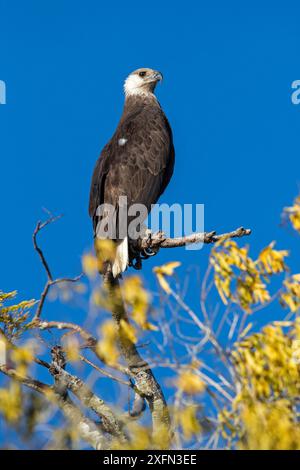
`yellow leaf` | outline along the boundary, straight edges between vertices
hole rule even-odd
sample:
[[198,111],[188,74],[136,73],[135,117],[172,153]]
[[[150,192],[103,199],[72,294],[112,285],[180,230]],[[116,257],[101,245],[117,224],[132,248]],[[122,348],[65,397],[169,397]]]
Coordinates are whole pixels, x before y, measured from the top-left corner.
[[137,276],[131,276],[125,280],[122,289],[123,296],[126,302],[131,308],[131,314],[132,318],[139,327],[146,329],[147,327],[147,315],[149,300],[149,295],[142,285],[141,279]]
[[261,264],[263,269],[266,273],[271,274],[283,272],[286,268],[284,262],[284,258],[289,254],[287,250],[281,250],[281,251],[273,249],[275,242],[272,242],[270,245],[263,249],[259,255],[258,260]]
[[19,384],[15,382],[10,382],[8,389],[0,389],[0,410],[8,421],[12,423],[16,423],[20,418],[23,410],[22,407],[22,402],[21,389]]
[[182,410],[179,411],[179,413],[178,420],[183,432],[183,435],[186,440],[190,440],[194,435],[198,435],[201,431],[201,426],[197,417],[197,407],[195,406],[188,406]]
[[116,251],[116,245],[112,240],[108,239],[96,239],[95,243],[95,247],[97,259],[99,264],[99,269],[101,269],[103,264],[104,263],[108,261],[112,261],[115,259]]
[[281,295],[281,299],[282,303],[290,308],[291,312],[296,312],[300,307],[300,274],[295,274],[288,279],[283,282],[283,283],[285,287],[285,292]]
[[159,283],[162,288],[168,295],[171,294],[171,289],[168,283],[165,278],[161,273],[157,273],[157,279]]
[[19,347],[12,350],[11,355],[11,359],[16,363],[23,363],[28,364],[32,362],[34,358],[33,343],[29,343],[23,347]]
[[250,330],[252,328],[253,324],[251,323],[249,323],[244,329],[241,333],[240,336],[240,338],[244,338]]
[[149,322],[145,322],[143,325],[143,329],[148,330],[154,331],[158,331],[160,329],[157,326]]
[[174,269],[175,269],[181,265],[181,263],[179,262],[169,262],[159,267],[155,267],[154,270],[155,273],[164,275],[169,276],[173,275],[174,273]]
[[91,254],[87,254],[82,257],[82,264],[83,270],[90,278],[94,278],[97,275],[98,271],[98,261],[96,257]]
[[188,394],[193,394],[202,393],[205,389],[205,385],[201,378],[196,374],[191,371],[187,370],[185,370],[179,374],[179,376],[177,380],[177,385],[180,390]]
[[75,362],[79,360],[80,358],[80,346],[77,338],[73,336],[69,337],[69,336],[65,338],[64,343],[64,350],[66,354],[67,362]]
[[119,355],[117,347],[117,332],[114,323],[109,320],[102,324],[100,331],[102,337],[100,341],[99,340],[96,346],[96,349],[99,355],[102,356],[104,362],[109,365],[113,365],[117,364],[118,359]]
[[120,324],[121,332],[130,342],[135,343],[137,342],[137,340],[135,328],[126,321],[123,319],[121,319]]
[[285,208],[284,210],[288,215],[290,221],[294,229],[300,233],[300,196],[298,196],[295,200],[293,206]]

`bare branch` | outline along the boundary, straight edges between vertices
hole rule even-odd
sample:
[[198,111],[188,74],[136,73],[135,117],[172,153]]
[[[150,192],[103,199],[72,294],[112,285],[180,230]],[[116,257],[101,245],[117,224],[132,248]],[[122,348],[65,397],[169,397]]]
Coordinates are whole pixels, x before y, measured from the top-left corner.
[[[95,355],[98,359],[104,363],[106,363],[105,359],[99,352],[96,347],[97,343],[97,339],[86,330],[78,325],[70,322],[50,321],[40,320],[36,320],[35,325],[38,328],[42,330],[52,329],[55,328],[59,330],[63,330],[67,329],[75,332],[79,334],[85,342],[85,344],[83,347],[89,348]],[[132,374],[129,368],[125,367],[120,364],[114,364],[113,368],[126,375],[131,376]],[[93,364],[86,359],[84,360],[91,365]]]
[[83,272],[81,274],[73,278],[67,278],[49,279],[46,283],[39,302],[35,315],[33,319],[35,320],[40,318],[45,301],[48,294],[51,286],[56,285],[62,283],[68,283],[66,282],[74,283],[78,282],[83,276]]
[[80,410],[76,406],[69,398],[62,398],[59,393],[55,392],[53,388],[37,380],[21,375],[16,371],[14,369],[8,368],[4,365],[0,365],[0,371],[11,378],[36,391],[44,395],[50,399],[53,397],[56,403],[70,422],[78,431],[80,437],[91,445],[95,449],[99,450],[108,448],[108,443],[101,431],[94,422],[84,416]]
[[46,272],[47,276],[47,281],[44,287],[34,318],[34,320],[38,319],[40,316],[47,296],[49,292],[51,286],[54,285],[65,282],[75,283],[83,276],[83,272],[78,276],[74,278],[63,278],[53,279],[53,277],[50,268],[43,251],[38,244],[37,237],[40,231],[47,226],[52,223],[53,223],[62,217],[62,215],[56,216],[51,215],[45,222],[38,221],[32,236],[34,248],[38,254],[42,264]]
[[62,217],[61,215],[57,216],[52,216],[48,218],[45,222],[38,221],[38,222],[33,233],[33,242],[34,248],[37,252],[39,256],[43,266],[45,269],[47,276],[49,280],[52,280],[52,276],[49,265],[46,259],[42,250],[39,246],[37,242],[37,236],[40,231],[44,228]]
[[45,285],[43,292],[42,292],[40,300],[38,304],[36,312],[34,316],[33,320],[39,319],[42,312],[43,307],[51,285],[51,281],[49,280],[48,280]]
[[125,442],[126,438],[122,430],[122,424],[114,414],[108,405],[98,396],[93,393],[85,384],[82,380],[64,370],[65,369],[54,362],[50,370],[55,379],[60,381],[66,386],[68,390],[72,391],[81,402],[87,407],[94,411],[101,419],[105,431],[119,438],[121,442]]
[[59,330],[63,330],[68,329],[73,331],[77,333],[86,341],[88,347],[89,346],[95,346],[97,342],[97,340],[87,331],[85,329],[74,323],[69,322],[53,321],[37,320],[39,319],[35,320],[35,326],[40,329],[42,330],[55,328]]
[[121,383],[119,384],[125,385],[129,387],[133,387],[132,386],[131,382],[127,381],[124,380],[119,377],[117,377],[102,368],[101,368],[96,365],[91,361],[85,357],[81,355],[80,356],[80,360],[84,362],[89,365],[103,375],[115,381]]
[[[161,388],[149,366],[142,358],[136,348],[135,344],[124,335],[120,327],[121,320],[128,322],[127,312],[126,312],[119,283],[118,279],[114,279],[110,270],[108,269],[104,276],[104,285],[107,290],[112,310],[112,315],[118,330],[118,334],[120,349],[135,382],[136,387],[140,396],[145,398],[149,406],[152,418],[153,436],[157,435],[162,429],[166,430],[165,434],[170,436],[170,418],[168,408]],[[163,447],[167,443],[162,443]]]
[[172,238],[166,238],[162,232],[155,233],[150,237],[146,237],[141,240],[139,245],[141,250],[142,249],[173,248],[177,247],[181,247],[192,244],[203,243],[208,244],[215,243],[219,241],[224,239],[235,238],[240,238],[251,234],[251,230],[240,227],[233,231],[226,233],[218,235],[216,231],[199,233],[195,233],[184,237]]

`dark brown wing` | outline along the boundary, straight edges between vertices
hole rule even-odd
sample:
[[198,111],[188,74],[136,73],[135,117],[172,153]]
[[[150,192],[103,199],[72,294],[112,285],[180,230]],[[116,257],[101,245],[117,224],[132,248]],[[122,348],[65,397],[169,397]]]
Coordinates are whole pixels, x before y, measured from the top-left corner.
[[95,218],[97,207],[104,202],[117,206],[119,196],[127,196],[128,206],[135,203],[144,204],[148,209],[154,204],[165,189],[172,175],[174,163],[174,152],[171,129],[167,120],[159,105],[138,106],[122,118],[118,127],[113,137],[103,150],[95,168],[92,180],[89,211],[91,217]]
[[94,217],[98,206],[104,202],[104,186],[105,178],[109,170],[110,162],[110,146],[111,145],[107,144],[102,151],[100,156],[96,163],[93,173],[92,178],[90,190],[89,207],[89,213],[90,217]]

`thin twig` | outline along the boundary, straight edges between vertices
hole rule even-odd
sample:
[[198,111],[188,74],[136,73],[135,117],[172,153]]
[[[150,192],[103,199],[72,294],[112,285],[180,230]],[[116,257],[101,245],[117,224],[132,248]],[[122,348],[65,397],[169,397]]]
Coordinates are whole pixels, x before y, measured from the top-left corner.
[[37,252],[39,256],[43,266],[45,269],[48,279],[51,280],[53,279],[49,265],[46,259],[42,250],[39,246],[37,242],[37,236],[40,231],[44,228],[62,217],[62,215],[58,215],[60,216],[51,216],[50,218],[43,222],[39,221],[38,222],[33,233],[33,242],[34,248]]
[[42,292],[34,318],[34,320],[38,319],[41,315],[43,307],[51,286],[61,283],[68,282],[74,283],[80,280],[84,273],[82,273],[74,278],[63,278],[53,279],[53,278],[48,261],[47,261],[43,251],[40,247],[37,241],[37,237],[40,231],[47,226],[52,223],[60,219],[63,215],[55,216],[51,215],[45,222],[38,221],[32,236],[33,240],[34,249],[38,254],[42,264],[46,272],[47,277],[47,281]]
[[129,387],[133,386],[132,385],[130,381],[126,381],[120,378],[115,376],[107,371],[99,367],[85,357],[81,355],[79,357],[81,361],[82,361],[89,365],[93,368],[99,372],[103,375],[111,379]]

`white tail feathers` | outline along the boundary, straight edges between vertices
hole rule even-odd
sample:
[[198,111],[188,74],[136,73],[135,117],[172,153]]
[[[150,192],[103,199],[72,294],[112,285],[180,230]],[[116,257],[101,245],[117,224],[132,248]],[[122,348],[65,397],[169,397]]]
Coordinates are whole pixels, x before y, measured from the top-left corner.
[[129,260],[128,249],[128,238],[126,237],[120,242],[118,242],[116,252],[116,256],[112,266],[112,271],[114,279],[115,278],[127,269],[128,264]]

